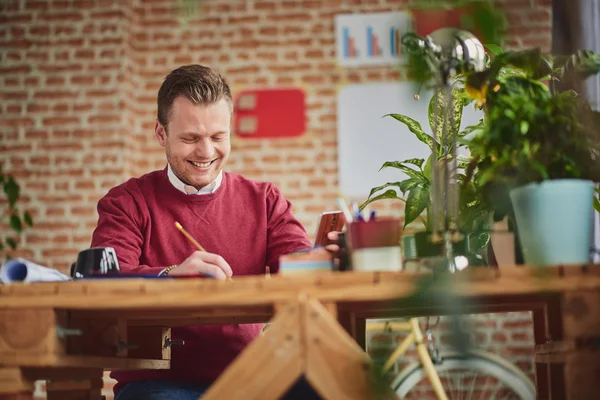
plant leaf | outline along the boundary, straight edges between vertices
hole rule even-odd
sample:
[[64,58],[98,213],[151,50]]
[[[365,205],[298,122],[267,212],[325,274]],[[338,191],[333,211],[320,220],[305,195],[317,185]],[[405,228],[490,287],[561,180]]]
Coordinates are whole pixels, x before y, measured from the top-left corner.
[[424,163],[424,159],[412,158],[414,159],[410,159],[402,161],[401,163],[405,163],[415,165],[420,168],[423,164]]
[[429,202],[429,190],[420,186],[416,186],[410,191],[406,201],[405,214],[405,222],[404,226],[406,226],[412,222],[420,216],[427,206]]
[[15,250],[17,246],[16,240],[12,238],[6,238],[6,244],[13,250]]
[[472,133],[473,132],[480,130],[481,130],[484,128],[480,125],[471,125],[466,127],[465,128],[465,129],[459,132],[458,135],[459,138],[462,138]]
[[458,133],[460,127],[464,105],[463,98],[464,98],[462,90],[456,89],[452,89],[452,104],[447,104],[446,92],[443,90],[437,90],[429,103],[428,114],[429,123],[435,140],[443,145],[448,143],[442,143],[442,135],[444,131],[444,121],[448,119],[448,128],[446,139],[448,140]]
[[402,164],[402,162],[394,161],[389,161],[384,163],[380,169],[380,171],[385,168],[394,168],[399,169],[406,173],[409,177],[420,180],[425,181],[423,174],[423,172],[411,168],[407,166]]
[[4,191],[7,197],[9,204],[9,208],[13,209],[20,195],[20,189],[14,178],[10,175],[7,180],[4,184]]
[[496,56],[503,54],[504,51],[503,51],[501,47],[494,44],[485,44],[484,47],[491,53]]
[[399,188],[403,194],[420,184],[422,184],[422,182],[412,178],[400,182]]
[[31,227],[33,226],[33,221],[31,216],[26,210],[23,215],[23,219],[28,226]]
[[600,200],[599,198],[594,196],[594,200],[593,205],[595,210],[600,213]]
[[422,142],[428,145],[432,151],[435,151],[437,147],[437,143],[432,136],[425,133],[421,126],[419,122],[409,117],[399,114],[388,114],[384,116],[390,116],[406,125],[409,130]]
[[19,235],[22,231],[22,224],[21,220],[19,216],[13,213],[10,217],[9,221],[11,229],[17,233]]
[[389,190],[379,195],[372,198],[370,198],[363,203],[359,208],[361,211],[369,204],[379,200],[386,199],[397,199],[402,201],[405,202],[404,198],[399,197],[396,191],[392,189]]
[[423,176],[429,181],[433,180],[432,179],[432,161],[435,156],[432,154],[428,158],[424,168],[423,169]]
[[389,182],[382,185],[372,188],[370,192],[368,197],[370,198],[373,195],[383,189],[388,187],[393,186],[400,188],[401,187],[401,183],[399,182]]

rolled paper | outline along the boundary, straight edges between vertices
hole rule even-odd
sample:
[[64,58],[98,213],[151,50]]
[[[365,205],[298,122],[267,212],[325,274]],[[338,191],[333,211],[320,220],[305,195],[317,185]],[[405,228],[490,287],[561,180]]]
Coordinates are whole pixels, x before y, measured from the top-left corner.
[[27,260],[20,258],[16,258],[6,261],[0,268],[0,279],[3,283],[20,282],[40,282],[63,281],[71,280],[70,277],[54,269],[42,266]]

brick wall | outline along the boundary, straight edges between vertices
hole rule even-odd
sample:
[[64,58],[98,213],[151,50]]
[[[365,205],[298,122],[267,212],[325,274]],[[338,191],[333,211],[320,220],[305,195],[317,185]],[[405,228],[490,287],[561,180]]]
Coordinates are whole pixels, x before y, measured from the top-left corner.
[[[0,0],[0,130],[1,163],[19,179],[24,195],[24,205],[32,214],[37,225],[21,238],[19,255],[65,271],[79,250],[88,246],[97,217],[94,205],[107,190],[130,177],[165,166],[164,154],[153,138],[156,93],[165,74],[181,64],[202,63],[218,68],[228,79],[234,92],[248,87],[299,86],[307,91],[307,132],[302,138],[261,141],[234,138],[229,170],[243,173],[250,178],[269,180],[278,185],[294,205],[295,213],[312,233],[317,213],[334,207],[337,194],[336,115],[335,90],[346,83],[369,82],[402,79],[402,73],[387,67],[343,69],[335,65],[333,18],[338,13],[400,10],[407,6],[405,0],[209,0],[192,15],[181,15],[178,0]],[[540,45],[549,50],[551,30],[551,0],[497,0],[509,17],[508,46],[513,48]],[[485,333],[485,345],[504,351],[531,370],[531,352],[508,350],[531,346],[529,314],[519,314],[526,329],[516,332],[509,323],[513,317],[482,318],[497,333]],[[383,205],[388,213],[403,214],[399,201]]]

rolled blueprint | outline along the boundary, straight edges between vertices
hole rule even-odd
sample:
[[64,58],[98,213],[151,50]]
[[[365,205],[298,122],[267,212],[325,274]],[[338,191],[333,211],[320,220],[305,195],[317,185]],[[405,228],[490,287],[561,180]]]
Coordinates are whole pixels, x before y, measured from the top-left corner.
[[72,280],[69,276],[65,275],[54,269],[42,266],[27,260],[20,258],[17,258],[6,261],[0,268],[0,279],[2,283],[21,282],[39,282],[62,281]]

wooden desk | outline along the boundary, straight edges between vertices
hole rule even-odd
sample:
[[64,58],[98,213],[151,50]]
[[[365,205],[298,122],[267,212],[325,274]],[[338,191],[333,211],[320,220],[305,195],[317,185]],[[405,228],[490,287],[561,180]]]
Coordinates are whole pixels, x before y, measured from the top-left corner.
[[536,358],[539,398],[566,399],[593,398],[598,387],[598,350],[593,346],[600,333],[600,265],[536,269],[519,267],[467,270],[454,275],[434,277],[426,273],[334,272],[302,277],[237,277],[231,281],[196,279],[150,280],[138,279],[78,281],[73,282],[5,285],[0,290],[0,392],[20,399],[31,390],[33,379],[53,379],[47,386],[50,399],[99,399],[102,369],[169,368],[170,348],[164,346],[171,325],[258,322],[272,321],[267,334],[254,341],[231,365],[209,390],[203,399],[277,399],[302,373],[324,399],[372,399],[366,373],[370,361],[358,342],[364,342],[364,322],[366,318],[414,315],[533,310],[535,319]]

